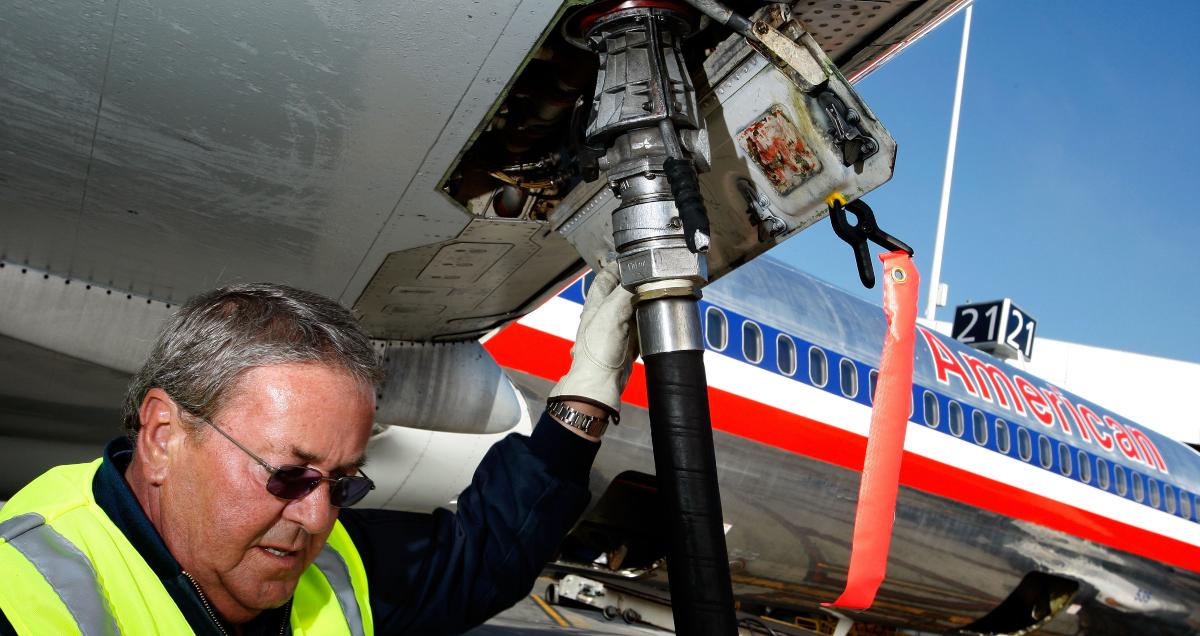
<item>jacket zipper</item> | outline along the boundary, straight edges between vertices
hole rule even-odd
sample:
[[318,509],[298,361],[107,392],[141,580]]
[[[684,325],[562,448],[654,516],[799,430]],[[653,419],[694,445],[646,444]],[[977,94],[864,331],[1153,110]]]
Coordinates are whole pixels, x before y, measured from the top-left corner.
[[[223,636],[228,636],[228,634],[215,614],[210,605],[198,582],[188,572],[181,570],[181,573],[190,581],[197,592],[202,604],[210,618],[220,631]],[[289,622],[292,600],[289,599],[286,610],[283,614],[284,618],[281,624],[279,632],[280,636],[285,636],[287,626]]]
[[228,636],[228,634],[219,621],[211,607],[206,597],[198,583],[188,572],[181,570],[182,574],[190,581],[196,590],[201,601],[206,611],[223,636]]

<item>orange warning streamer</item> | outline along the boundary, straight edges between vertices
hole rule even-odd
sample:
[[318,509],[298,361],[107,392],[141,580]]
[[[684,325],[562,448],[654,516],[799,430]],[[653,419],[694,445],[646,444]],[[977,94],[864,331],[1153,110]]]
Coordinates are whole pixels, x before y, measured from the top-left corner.
[[880,254],[884,269],[883,307],[888,325],[885,337],[860,487],[846,589],[836,601],[823,605],[856,610],[867,609],[873,602],[885,575],[894,518],[899,476],[912,390],[913,362],[919,282],[919,275],[908,254],[902,251]]

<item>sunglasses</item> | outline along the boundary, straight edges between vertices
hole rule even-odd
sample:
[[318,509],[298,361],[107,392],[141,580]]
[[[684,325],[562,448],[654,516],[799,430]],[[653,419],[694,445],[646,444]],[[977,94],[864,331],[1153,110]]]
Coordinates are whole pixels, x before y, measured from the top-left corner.
[[364,474],[357,476],[328,477],[316,469],[307,466],[291,465],[273,466],[255,454],[213,423],[205,419],[197,418],[214,429],[271,473],[265,485],[267,491],[277,497],[289,500],[301,499],[316,489],[322,481],[330,482],[329,492],[331,505],[340,508],[349,507],[362,500],[369,491],[375,489],[375,483]]

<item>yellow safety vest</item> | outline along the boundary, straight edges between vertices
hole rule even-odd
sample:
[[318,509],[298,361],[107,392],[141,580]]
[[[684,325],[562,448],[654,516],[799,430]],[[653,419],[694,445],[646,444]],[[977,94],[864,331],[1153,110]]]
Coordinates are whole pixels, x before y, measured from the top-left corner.
[[[54,467],[19,491],[0,511],[0,608],[20,635],[70,634],[97,635],[189,634],[193,631],[156,574],[93,498],[92,481],[102,460],[98,459],[91,463]],[[294,594],[290,622],[294,634],[336,634],[374,636],[365,568],[348,534],[339,522],[313,564],[303,573]]]

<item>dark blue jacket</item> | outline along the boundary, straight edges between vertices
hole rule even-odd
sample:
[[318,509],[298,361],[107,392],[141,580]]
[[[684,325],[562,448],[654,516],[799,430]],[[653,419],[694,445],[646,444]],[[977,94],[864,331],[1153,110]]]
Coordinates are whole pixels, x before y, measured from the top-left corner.
[[[376,634],[456,634],[471,628],[521,599],[532,588],[535,578],[583,511],[589,499],[588,474],[599,445],[578,437],[544,415],[531,436],[509,435],[490,449],[475,472],[471,484],[459,495],[456,513],[441,508],[430,514],[362,509],[343,509],[339,517],[361,555],[366,569]],[[155,570],[197,634],[222,634],[206,612],[197,593],[145,515],[122,476],[133,454],[128,439],[110,441],[92,486],[97,502]],[[243,627],[243,634],[278,634],[287,620],[288,606],[264,612]],[[0,614],[0,636],[16,635],[12,625]]]

